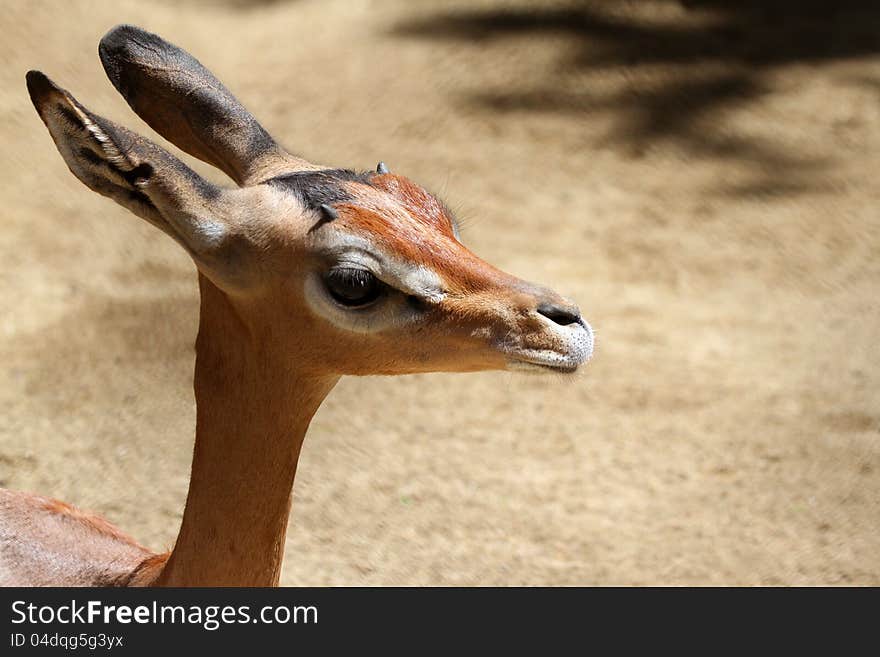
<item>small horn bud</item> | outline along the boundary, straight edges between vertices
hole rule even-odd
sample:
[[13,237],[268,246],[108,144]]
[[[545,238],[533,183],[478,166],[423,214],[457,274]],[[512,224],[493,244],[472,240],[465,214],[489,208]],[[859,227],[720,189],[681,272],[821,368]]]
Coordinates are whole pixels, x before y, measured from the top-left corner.
[[334,220],[338,218],[338,211],[334,208],[327,204],[321,204],[320,208],[326,220],[330,221]]
[[382,174],[386,174],[390,173],[389,169],[387,167],[384,162],[380,161],[378,164],[376,169],[377,173]]

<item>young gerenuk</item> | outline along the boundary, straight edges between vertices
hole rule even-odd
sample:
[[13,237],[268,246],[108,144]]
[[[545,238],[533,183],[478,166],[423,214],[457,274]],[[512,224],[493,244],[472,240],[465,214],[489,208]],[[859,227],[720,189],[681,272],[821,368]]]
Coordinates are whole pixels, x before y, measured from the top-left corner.
[[189,253],[197,267],[201,300],[194,380],[197,424],[190,485],[179,535],[171,553],[154,554],[102,519],[47,498],[0,489],[0,583],[8,585],[210,586],[278,584],[295,471],[302,442],[314,412],[342,375],[517,369],[570,373],[588,360],[593,350],[593,332],[572,303],[548,289],[508,275],[472,254],[459,240],[454,220],[439,199],[380,163],[375,172],[361,173],[316,165],[292,155],[279,146],[213,75],[188,53],[140,28],[122,25],[111,30],[100,42],[99,55],[110,80],[139,116],[182,150],[221,169],[240,186],[227,190],[205,180],[155,143],[94,114],[37,70],[26,74],[31,99],[68,167],[87,187],[112,199],[171,236]]

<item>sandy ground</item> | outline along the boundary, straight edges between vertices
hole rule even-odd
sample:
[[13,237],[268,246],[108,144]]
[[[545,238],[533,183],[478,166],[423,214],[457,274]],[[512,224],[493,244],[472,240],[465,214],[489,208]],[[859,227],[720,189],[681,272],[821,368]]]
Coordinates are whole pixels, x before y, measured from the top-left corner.
[[155,138],[106,81],[95,51],[100,36],[117,22],[134,22],[183,45],[214,70],[286,146],[317,161],[366,169],[380,160],[442,194],[463,218],[465,242],[487,259],[523,277],[546,283],[574,297],[599,333],[596,360],[577,378],[535,378],[505,373],[345,379],[315,418],[300,464],[283,576],[284,584],[880,584],[880,68],[877,12],[842,3],[857,14],[802,23],[725,11],[722,1],[694,2],[690,12],[672,1],[561,5],[530,3],[373,1],[211,2],[5,2],[0,13],[0,168],[0,485],[44,493],[99,512],[156,550],[170,546],[177,531],[188,479],[195,411],[190,386],[197,307],[194,267],[169,239],[86,189],[69,174],[27,99],[23,76],[28,68],[42,68],[93,109]]

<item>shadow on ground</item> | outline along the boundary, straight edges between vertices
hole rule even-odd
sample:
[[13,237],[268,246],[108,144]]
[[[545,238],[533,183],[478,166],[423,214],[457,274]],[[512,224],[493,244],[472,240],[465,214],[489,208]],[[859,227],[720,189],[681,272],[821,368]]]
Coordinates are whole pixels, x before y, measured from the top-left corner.
[[[877,56],[880,51],[880,3],[861,0],[845,0],[834,3],[815,0],[662,0],[644,8],[622,0],[578,1],[565,6],[546,8],[537,3],[514,9],[455,10],[397,24],[391,32],[397,36],[474,42],[485,45],[498,40],[526,36],[563,36],[572,39],[574,47],[559,57],[555,70],[533,82],[532,87],[471,92],[465,102],[497,112],[523,111],[590,115],[613,111],[617,117],[607,140],[637,153],[659,141],[671,142],[695,156],[741,160],[764,169],[766,180],[729,190],[735,193],[773,192],[793,193],[820,186],[818,173],[830,163],[820,154],[810,158],[788,152],[784,146],[738,132],[713,130],[718,115],[732,108],[744,107],[778,87],[768,83],[768,76],[792,64],[816,66],[853,59]],[[591,76],[617,70],[625,82],[609,90],[606,85],[590,85]],[[773,172],[797,168],[799,180],[784,179]],[[873,89],[879,80],[863,79],[854,82]]]

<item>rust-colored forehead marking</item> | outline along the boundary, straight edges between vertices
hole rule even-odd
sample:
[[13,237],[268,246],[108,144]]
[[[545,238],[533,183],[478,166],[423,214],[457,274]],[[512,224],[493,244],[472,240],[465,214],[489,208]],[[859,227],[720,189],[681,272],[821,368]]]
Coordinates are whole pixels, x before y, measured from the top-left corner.
[[447,236],[454,238],[454,219],[448,209],[435,196],[405,177],[389,174],[374,176],[371,180],[372,186],[387,193],[405,207],[411,216],[417,221],[429,227],[433,227]]
[[344,222],[357,231],[368,235],[387,251],[415,264],[427,267],[439,274],[451,292],[477,290],[511,278],[476,256],[455,238],[452,218],[447,208],[434,196],[405,177],[389,174],[371,176],[369,185],[353,183],[346,186],[351,201],[336,204],[341,209]]

